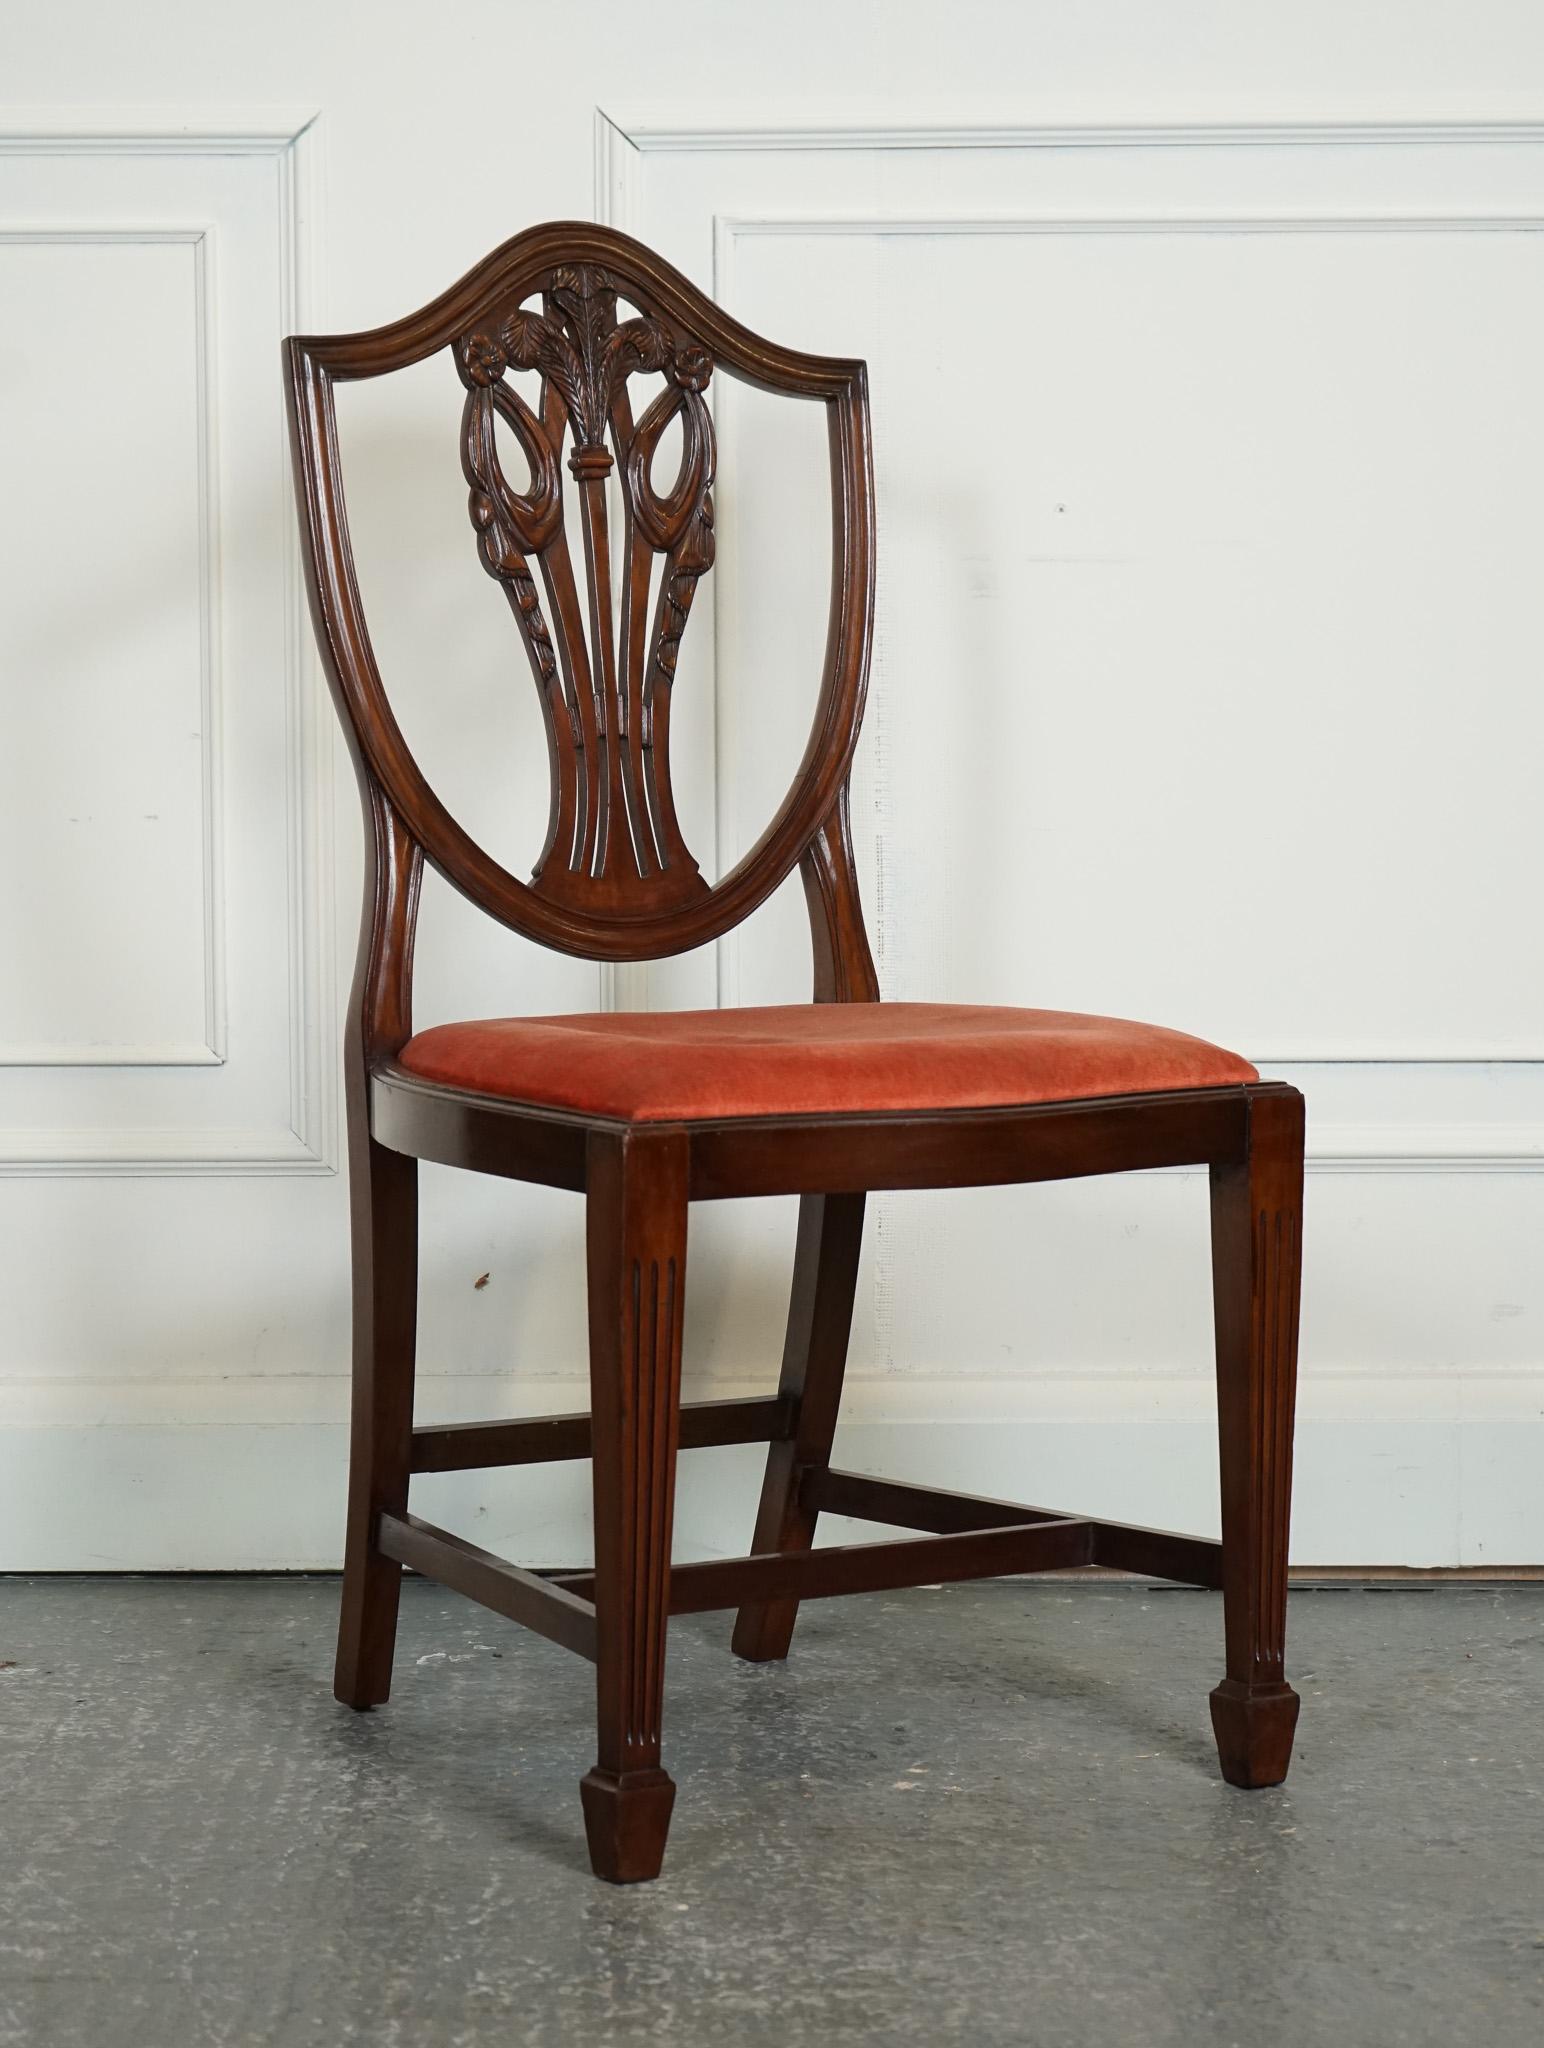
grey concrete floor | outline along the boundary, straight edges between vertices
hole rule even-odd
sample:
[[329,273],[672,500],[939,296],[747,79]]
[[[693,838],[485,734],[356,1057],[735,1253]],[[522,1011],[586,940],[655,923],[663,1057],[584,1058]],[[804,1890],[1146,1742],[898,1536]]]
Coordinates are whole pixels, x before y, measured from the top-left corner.
[[1290,1666],[1305,1700],[1293,1777],[1280,1791],[1241,1794],[1217,1779],[1204,1696],[1219,1672],[1220,1608],[1213,1595],[1015,1581],[808,1606],[787,1666],[750,1668],[727,1654],[728,1616],[672,1625],[666,1758],[681,1787],[664,1878],[621,1892],[589,1877],[576,1782],[591,1760],[589,1667],[420,1581],[407,1585],[394,1701],[364,1717],[335,1706],[328,1692],[335,1581],[0,1580],[0,2041],[6,2048],[479,2047],[483,2044],[951,2043],[1069,2048],[1540,2044],[1544,2035],[1544,1589],[1303,1592],[1293,1596]]

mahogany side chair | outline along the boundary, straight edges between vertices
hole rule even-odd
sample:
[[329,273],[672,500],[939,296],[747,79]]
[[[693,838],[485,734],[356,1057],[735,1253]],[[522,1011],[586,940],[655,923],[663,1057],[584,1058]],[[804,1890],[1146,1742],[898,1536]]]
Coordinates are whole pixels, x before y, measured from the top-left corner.
[[[1096,1564],[1222,1590],[1226,1671],[1210,1702],[1224,1777],[1244,1787],[1285,1777],[1299,1703],[1282,1670],[1304,1150],[1302,1097],[1229,1052],[1161,1027],[1056,1012],[880,1001],[855,876],[847,793],[869,671],[876,550],[866,365],[795,352],[754,336],[637,241],[598,225],[560,222],[518,234],[422,311],[368,333],[290,338],[285,347],[294,469],[315,633],[359,777],[369,852],[362,929],[345,1042],[354,1294],[351,1466],[336,1696],[359,1710],[388,1699],[402,1568],[409,1566],[593,1660],[597,1671],[598,1759],[579,1787],[594,1871],[619,1883],[658,1875],[676,1788],[660,1763],[666,1619],[677,1613],[736,1607],[732,1648],[750,1661],[785,1657],[801,1599]],[[1203,1163],[1210,1173],[1221,1485],[1221,1543],[839,1471],[831,1466],[867,1191],[1015,1183]],[[480,560],[509,600],[542,705],[552,781],[545,845],[525,882],[470,838],[428,785],[394,718],[370,642],[350,550],[333,385],[396,371],[443,350],[465,390],[461,455]],[[705,879],[684,843],[671,793],[670,690],[697,583],[714,562],[712,377],[824,405],[829,433],[834,547],[828,640],[812,730],[792,787],[753,850],[719,881]],[[422,1428],[413,1421],[419,1159],[584,1193],[586,1218],[591,1414]],[[813,1002],[741,1011],[494,1019],[413,1029],[411,991],[415,921],[424,860],[495,920],[549,947],[594,960],[645,961],[715,941],[800,869],[813,933]],[[778,1390],[766,1398],[681,1405],[680,1370],[689,1203],[770,1194],[800,1196],[791,1303]],[[590,1457],[593,1463],[594,1570],[542,1578],[409,1513],[411,1474]],[[672,1566],[672,1506],[677,1449],[750,1442],[770,1445],[749,1557]],[[903,1540],[812,1549],[822,1510],[924,1533]],[[680,471],[662,491],[650,471],[670,422],[679,421]],[[517,491],[500,463],[498,422],[522,449],[530,481]],[[663,388],[634,419],[628,388],[634,374],[663,375]],[[535,407],[505,377],[537,372]],[[611,515],[621,556],[614,602]]]

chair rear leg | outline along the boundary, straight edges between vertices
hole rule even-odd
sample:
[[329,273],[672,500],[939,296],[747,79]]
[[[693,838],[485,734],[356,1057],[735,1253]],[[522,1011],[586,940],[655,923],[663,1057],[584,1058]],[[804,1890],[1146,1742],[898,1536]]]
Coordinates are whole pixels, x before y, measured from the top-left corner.
[[619,1138],[595,1133],[588,1149],[587,1222],[597,1638],[598,1758],[580,1787],[594,1873],[617,1884],[652,1879],[661,1868],[676,1788],[660,1764],[664,1666],[669,1605],[674,1479],[679,1429],[680,1373],[687,1233],[688,1144],[683,1131],[644,1129]]
[[[801,1505],[797,1492],[804,1468],[828,1466],[839,1410],[855,1295],[866,1197],[861,1193],[801,1197],[791,1303],[779,1389],[798,1404],[795,1439],[771,1445],[751,1548],[755,1553],[805,1551],[812,1545],[818,1513]],[[733,1652],[749,1661],[769,1661],[787,1656],[798,1611],[797,1598],[743,1605],[738,1611],[732,1638]]]
[[342,1606],[333,1691],[340,1701],[361,1710],[386,1701],[389,1697],[402,1568],[377,1550],[374,1537],[380,1512],[402,1514],[407,1506],[413,1409],[417,1295],[418,1211],[417,1161],[379,1146],[364,1132],[350,1147],[353,1286],[353,1366],[350,1470]]
[[1223,1775],[1232,1784],[1251,1788],[1278,1784],[1287,1774],[1300,1700],[1284,1678],[1286,1591],[1300,1283],[1304,1119],[1302,1098],[1295,1091],[1274,1089],[1251,1097],[1247,1162],[1212,1167],[1212,1234],[1219,1412],[1226,1676],[1210,1698]]

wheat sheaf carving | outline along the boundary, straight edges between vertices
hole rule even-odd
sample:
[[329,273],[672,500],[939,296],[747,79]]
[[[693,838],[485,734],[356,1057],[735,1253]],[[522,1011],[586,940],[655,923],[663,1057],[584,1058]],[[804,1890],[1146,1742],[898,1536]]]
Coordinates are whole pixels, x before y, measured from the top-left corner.
[[[551,760],[552,798],[547,837],[531,885],[559,901],[621,907],[644,894],[653,907],[704,893],[707,887],[680,834],[670,783],[668,737],[670,692],[697,582],[713,566],[714,433],[705,396],[714,365],[707,350],[654,317],[617,318],[618,282],[601,266],[577,265],[552,271],[539,309],[507,305],[458,338],[453,350],[464,387],[463,466],[481,560],[509,597],[540,695]],[[582,594],[568,540],[560,463],[566,438],[584,543]],[[623,512],[621,599],[614,618],[607,488],[615,464]],[[681,422],[681,466],[668,490],[656,490],[651,471],[661,437],[676,418]],[[502,418],[530,466],[527,488],[516,490],[501,461],[496,423]],[[635,423],[626,386],[636,373],[665,375],[664,387]],[[505,378],[508,371],[535,371],[541,379],[539,412]],[[655,555],[665,556],[651,623],[649,607]]]

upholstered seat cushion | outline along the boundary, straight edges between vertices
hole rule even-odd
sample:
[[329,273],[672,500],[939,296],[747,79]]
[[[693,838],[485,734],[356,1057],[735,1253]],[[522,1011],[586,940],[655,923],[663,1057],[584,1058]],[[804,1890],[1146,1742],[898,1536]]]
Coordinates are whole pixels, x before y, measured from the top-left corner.
[[413,1037],[400,1053],[400,1066],[419,1077],[459,1090],[632,1121],[988,1107],[1237,1085],[1259,1078],[1245,1059],[1181,1032],[1106,1017],[1016,1008],[915,1003],[853,1003],[643,1014],[612,1013],[488,1020],[436,1026]]

